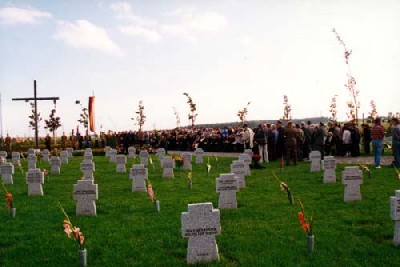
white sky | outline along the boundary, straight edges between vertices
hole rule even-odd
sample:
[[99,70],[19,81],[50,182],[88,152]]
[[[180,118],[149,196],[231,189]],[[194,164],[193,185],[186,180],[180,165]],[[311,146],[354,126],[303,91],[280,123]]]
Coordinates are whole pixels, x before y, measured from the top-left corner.
[[[332,96],[337,95],[339,119],[346,119],[346,102],[351,98],[345,86],[347,70],[342,47],[330,29],[335,28],[351,51],[350,65],[360,91],[361,114],[371,112],[370,101],[375,101],[379,115],[399,111],[400,53],[400,1],[348,0],[322,1],[302,0],[238,0],[106,1],[87,0],[55,1],[0,1],[0,91],[2,98],[3,132],[15,136],[34,135],[29,126],[30,105],[22,101],[11,101],[12,98],[33,96],[33,80],[37,80],[39,97],[58,96],[57,111],[63,125],[58,134],[77,128],[80,110],[74,100],[79,100],[86,105],[89,97],[93,92],[96,97],[96,126],[105,130],[137,130],[138,126],[131,119],[138,110],[139,101],[143,101],[146,116],[145,129],[167,129],[176,127],[174,106],[180,115],[182,125],[188,125],[189,107],[184,92],[188,92],[197,106],[197,123],[233,122],[239,120],[236,114],[251,100],[247,120],[277,119],[283,116],[283,95],[287,95],[292,108],[292,117],[330,116],[329,107]],[[43,118],[47,119],[53,106],[51,101],[40,101],[38,107]],[[40,123],[40,134],[45,135],[44,122]]]

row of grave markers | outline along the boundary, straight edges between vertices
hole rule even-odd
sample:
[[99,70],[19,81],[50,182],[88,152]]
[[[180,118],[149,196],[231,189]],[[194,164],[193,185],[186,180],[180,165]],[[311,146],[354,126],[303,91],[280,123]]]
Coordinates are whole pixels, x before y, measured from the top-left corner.
[[[250,175],[249,162],[251,163],[251,156],[248,152],[240,155],[238,160],[234,160],[231,165],[231,173],[225,173],[216,178],[216,191],[220,193],[218,205],[218,209],[214,209],[211,202],[192,204],[188,204],[188,212],[182,212],[181,216],[182,232],[182,236],[189,239],[188,245],[187,258],[187,263],[208,262],[219,259],[218,248],[214,236],[220,234],[221,230],[219,209],[230,208],[237,208],[236,195],[240,188],[246,187],[245,176]],[[96,215],[96,204],[95,202],[98,198],[98,185],[94,183],[93,173],[95,169],[92,156],[90,151],[85,151],[83,162],[81,164],[81,169],[84,174],[84,180],[78,180],[77,184],[73,185],[74,198],[77,202],[76,215]],[[352,167],[346,167],[342,174],[342,181],[345,186],[344,193],[344,201],[361,200],[360,185],[362,182],[362,171],[356,166]],[[136,191],[147,192],[145,180],[149,177],[145,163],[146,160],[141,160],[141,164],[134,164],[130,170],[129,178],[132,179],[132,192]],[[44,176],[40,169],[33,168],[27,173],[28,195],[43,195],[43,190],[41,186],[44,182]],[[395,196],[391,198],[391,217],[395,222],[394,238],[393,243],[400,246],[400,190],[397,190]],[[323,162],[324,170],[324,182],[336,182],[336,162],[334,157],[325,157]],[[171,157],[167,157],[161,151],[162,158],[161,162],[163,169],[172,169],[173,173],[174,162]],[[117,171],[118,173],[118,165],[124,165],[125,169],[126,159],[125,155],[116,155]],[[8,162],[4,162],[0,167],[0,171],[4,180],[3,167]],[[145,152],[142,158],[146,158]]]

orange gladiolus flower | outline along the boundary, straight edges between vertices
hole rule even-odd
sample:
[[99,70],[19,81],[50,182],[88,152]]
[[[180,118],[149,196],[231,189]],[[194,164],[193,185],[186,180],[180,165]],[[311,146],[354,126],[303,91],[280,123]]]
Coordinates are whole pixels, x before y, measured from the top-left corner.
[[8,191],[6,194],[6,198],[5,198],[7,202],[7,206],[10,211],[13,207],[13,198],[12,193],[11,195]]

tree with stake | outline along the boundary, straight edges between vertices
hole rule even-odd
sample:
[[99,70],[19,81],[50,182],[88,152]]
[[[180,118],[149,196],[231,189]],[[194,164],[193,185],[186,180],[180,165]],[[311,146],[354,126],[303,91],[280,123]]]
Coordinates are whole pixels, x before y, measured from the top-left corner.
[[191,97],[190,97],[188,93],[183,93],[183,95],[184,95],[188,98],[188,102],[190,109],[191,112],[188,114],[188,118],[191,122],[191,126],[193,130],[195,122],[195,121],[198,114],[196,112],[196,105],[193,101]]
[[61,125],[60,121],[60,117],[56,116],[55,117],[56,111],[56,109],[52,109],[51,113],[49,117],[49,120],[45,120],[45,122],[46,126],[44,128],[49,130],[52,134],[54,143],[56,143],[56,138],[55,140],[56,135],[56,131]]

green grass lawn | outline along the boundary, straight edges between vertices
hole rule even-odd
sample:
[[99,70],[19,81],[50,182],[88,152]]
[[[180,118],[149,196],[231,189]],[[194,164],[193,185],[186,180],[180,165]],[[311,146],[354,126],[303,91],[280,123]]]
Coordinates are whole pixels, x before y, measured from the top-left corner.
[[[131,192],[131,182],[128,178],[128,173],[116,173],[116,164],[109,163],[106,157],[95,157],[96,171],[94,176],[99,188],[96,217],[76,217],[75,212],[76,203],[72,194],[73,185],[82,175],[78,167],[83,157],[74,157],[69,164],[62,166],[61,175],[51,175],[44,185],[44,196],[28,196],[25,178],[16,167],[13,184],[6,187],[13,194],[17,215],[14,220],[10,217],[3,197],[0,207],[0,266],[78,266],[78,244],[64,234],[62,225],[64,217],[58,205],[60,201],[75,227],[80,227],[85,237],[85,246],[88,251],[88,266],[186,266],[187,239],[182,238],[180,218],[189,203],[212,202],[217,209],[218,197],[215,188],[215,180],[220,174],[229,172],[233,158],[219,158],[219,168],[215,164],[214,158],[210,156],[211,172],[207,177],[204,165],[196,165],[193,159],[193,190],[188,190],[187,171],[175,171],[175,180],[162,179],[159,163],[153,154],[155,170],[149,167],[149,177],[161,206],[161,213],[157,212],[145,192]],[[400,189],[400,183],[394,169],[386,167],[380,170],[372,169],[373,173],[371,180],[364,173],[364,183],[361,187],[363,200],[349,203],[343,201],[343,186],[340,178],[344,165],[337,166],[337,184],[323,184],[323,173],[310,173],[310,163],[303,162],[297,166],[288,166],[280,173],[278,162],[265,164],[266,169],[252,169],[252,176],[246,178],[246,187],[237,193],[238,210],[221,210],[221,235],[216,237],[221,261],[207,266],[397,266],[400,262],[400,248],[392,245],[394,224],[390,217],[390,196],[394,196],[396,189]],[[272,175],[273,170],[291,189],[295,199],[300,198],[308,216],[314,215],[315,252],[311,254],[307,252],[305,232],[301,229],[297,216],[299,205],[289,205],[286,194],[280,190],[279,183]],[[48,163],[40,162],[37,167],[51,169]],[[26,170],[28,164],[24,160],[23,165]]]

